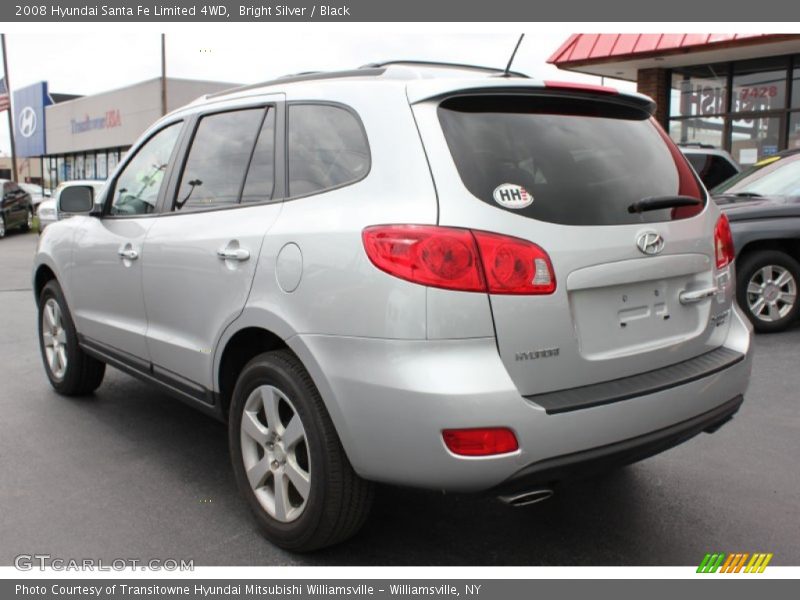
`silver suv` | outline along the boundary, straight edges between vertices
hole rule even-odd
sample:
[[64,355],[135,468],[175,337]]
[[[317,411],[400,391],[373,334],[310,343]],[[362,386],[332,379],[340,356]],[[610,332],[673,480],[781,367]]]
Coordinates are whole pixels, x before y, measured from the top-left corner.
[[230,452],[238,483],[270,541],[292,550],[310,550],[339,542],[357,531],[369,511],[374,481],[453,491],[487,491],[516,506],[547,498],[558,481],[645,458],[703,431],[714,431],[738,410],[749,380],[751,330],[733,300],[733,251],[730,229],[681,153],[652,118],[652,100],[611,90],[531,80],[486,70],[392,63],[337,73],[296,76],[210,95],[161,119],[133,146],[95,202],[91,188],[75,186],[61,193],[60,210],[76,216],[46,228],[36,254],[34,277],[44,371],[59,394],[89,394],[99,387],[107,364],[140,377],[229,424]]

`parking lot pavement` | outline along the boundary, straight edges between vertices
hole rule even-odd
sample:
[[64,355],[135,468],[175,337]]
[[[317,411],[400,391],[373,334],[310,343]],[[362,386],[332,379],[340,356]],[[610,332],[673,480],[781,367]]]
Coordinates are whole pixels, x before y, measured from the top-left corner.
[[0,244],[0,564],[9,565],[17,554],[45,553],[64,558],[193,558],[196,565],[443,565],[696,565],[708,551],[774,552],[774,565],[800,565],[800,435],[800,367],[800,327],[779,335],[757,337],[754,374],[746,402],[735,419],[714,435],[703,435],[666,453],[600,478],[565,485],[551,500],[526,508],[511,509],[490,498],[381,487],[371,519],[358,537],[343,545],[311,555],[293,555],[277,549],[261,538],[243,500],[238,495],[227,455],[225,426],[112,369],[94,398],[62,399],[51,390],[41,369],[35,332],[36,318],[30,287],[30,268],[37,235],[8,235]]

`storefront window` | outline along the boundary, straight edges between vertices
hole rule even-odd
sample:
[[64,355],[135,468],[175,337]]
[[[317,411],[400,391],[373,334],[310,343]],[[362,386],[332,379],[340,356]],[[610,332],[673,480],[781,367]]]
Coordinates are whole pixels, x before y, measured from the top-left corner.
[[735,64],[732,82],[732,112],[747,112],[783,109],[786,105],[786,79],[788,63],[785,58],[771,58],[751,61],[745,61]]
[[109,177],[112,174],[118,163],[118,155],[117,151],[110,151],[108,154],[108,166],[107,168]]
[[[797,66],[793,71],[792,83],[791,100],[791,104],[793,108],[800,108],[800,66]],[[800,57],[795,57],[795,65],[800,65]]]
[[709,117],[702,119],[688,119],[672,120],[670,123],[670,135],[673,140],[678,143],[683,143],[711,145],[718,148],[723,147],[723,133],[724,119],[720,117]]
[[84,177],[87,179],[95,179],[95,156],[92,154],[86,156],[84,168]]
[[795,112],[790,114],[789,123],[789,131],[787,148],[800,148],[800,112]]
[[679,68],[672,71],[671,116],[702,116],[727,112],[727,68],[726,64]]
[[108,177],[106,157],[106,152],[101,152],[96,155],[96,178],[102,180],[106,179]]
[[740,119],[732,121],[731,142],[731,154],[741,165],[749,165],[778,152],[780,140],[780,117],[757,117],[749,119]]

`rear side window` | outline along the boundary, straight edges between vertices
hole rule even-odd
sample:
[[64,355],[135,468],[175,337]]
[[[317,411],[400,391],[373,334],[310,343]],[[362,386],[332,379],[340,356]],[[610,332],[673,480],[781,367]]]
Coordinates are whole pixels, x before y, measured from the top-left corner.
[[704,200],[701,189],[685,161],[667,142],[644,110],[615,103],[555,96],[497,96],[456,97],[443,102],[438,109],[439,119],[462,182],[474,196],[496,207],[541,221],[569,225],[611,225],[672,220],[697,214],[697,209],[663,209],[631,214],[627,208],[641,199],[662,196],[688,195]]
[[201,119],[194,136],[175,199],[175,210],[191,211],[222,207],[238,203],[240,191],[264,114],[264,108],[258,108],[207,115]]
[[366,136],[359,120],[353,113],[342,107],[330,105],[302,104],[289,105],[288,120],[288,154],[289,196],[297,196],[317,193],[360,180],[369,172],[370,156]]

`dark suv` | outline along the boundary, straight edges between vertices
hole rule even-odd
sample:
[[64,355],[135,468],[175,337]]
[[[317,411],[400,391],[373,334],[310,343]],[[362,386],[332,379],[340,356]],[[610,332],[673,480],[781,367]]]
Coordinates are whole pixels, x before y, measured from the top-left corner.
[[800,311],[796,296],[800,282],[800,149],[792,149],[766,158],[711,191],[714,199],[729,219],[736,251],[737,300],[758,332],[774,332],[784,330],[796,320]]
[[15,182],[7,180],[0,180],[0,185],[2,185],[2,199],[0,199],[0,238],[3,238],[9,229],[16,228],[26,231],[31,230],[34,213],[31,196]]

